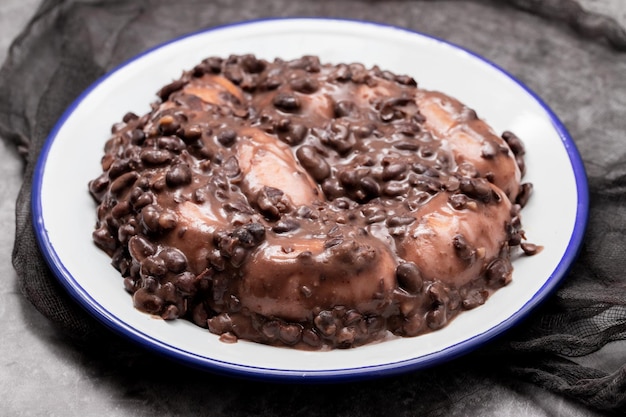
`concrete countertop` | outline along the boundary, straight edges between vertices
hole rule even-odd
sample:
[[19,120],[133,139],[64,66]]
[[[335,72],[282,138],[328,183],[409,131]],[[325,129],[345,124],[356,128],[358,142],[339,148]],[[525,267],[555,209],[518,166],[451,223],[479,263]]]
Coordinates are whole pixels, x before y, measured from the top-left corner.
[[[2,335],[0,344],[0,416],[39,416],[43,415],[82,416],[92,415],[125,416],[158,415],[172,409],[164,404],[185,399],[179,392],[171,398],[157,398],[153,395],[133,395],[118,385],[120,378],[108,372],[105,365],[93,363],[93,358],[81,351],[50,327],[48,322],[19,292],[11,260],[14,233],[15,201],[19,190],[22,166],[14,150],[0,140],[0,227],[3,232],[0,236],[0,273],[4,282],[0,295],[0,319],[2,323]],[[597,415],[571,401],[544,391],[532,385],[520,383],[514,386],[499,387],[491,400],[481,406],[481,416],[590,416]],[[38,7],[40,0],[3,0],[0,9],[0,62],[4,62],[11,41],[17,36]],[[585,359],[588,363],[607,367],[619,365],[615,360],[624,360],[623,344],[611,344],[597,354]],[[626,22],[626,3],[619,0],[587,0],[582,3],[591,10],[605,12],[618,2],[622,4],[622,12],[613,17]],[[218,406],[215,415],[237,415],[236,409],[231,414]],[[454,415],[464,415],[463,410],[457,407]],[[183,410],[193,410],[193,407],[185,406]],[[168,392],[161,387],[159,393]]]

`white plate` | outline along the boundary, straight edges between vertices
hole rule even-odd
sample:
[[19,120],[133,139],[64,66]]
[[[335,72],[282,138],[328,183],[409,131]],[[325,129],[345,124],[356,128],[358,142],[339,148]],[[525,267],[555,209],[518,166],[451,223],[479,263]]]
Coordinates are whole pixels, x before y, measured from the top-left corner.
[[[587,184],[583,165],[574,143],[557,117],[534,93],[501,69],[473,53],[432,37],[398,28],[364,22],[326,19],[279,19],[241,23],[196,33],[155,48],[129,61],[100,79],[71,105],[53,130],[41,154],[34,181],[33,198],[34,222],[40,245],[52,269],[69,292],[91,313],[109,327],[148,348],[195,367],[242,376],[285,380],[332,381],[389,375],[434,365],[466,353],[498,336],[518,322],[551,293],[563,278],[578,252],[585,229],[588,206]],[[523,139],[527,148],[527,180],[535,185],[534,195],[522,215],[528,240],[546,247],[538,256],[515,259],[513,282],[493,295],[484,306],[462,314],[442,330],[424,336],[396,339],[348,350],[310,352],[266,346],[244,341],[233,344],[221,343],[216,336],[184,320],[166,322],[135,310],[118,273],[110,264],[110,258],[92,244],[91,234],[95,223],[95,205],[88,192],[87,182],[100,174],[100,161],[111,126],[128,111],[145,114],[156,97],[155,92],[209,55],[227,56],[241,53],[253,53],[262,58],[296,58],[305,54],[319,55],[322,61],[332,63],[358,62],[413,76],[423,88],[440,90],[465,102],[498,131],[511,130]]]

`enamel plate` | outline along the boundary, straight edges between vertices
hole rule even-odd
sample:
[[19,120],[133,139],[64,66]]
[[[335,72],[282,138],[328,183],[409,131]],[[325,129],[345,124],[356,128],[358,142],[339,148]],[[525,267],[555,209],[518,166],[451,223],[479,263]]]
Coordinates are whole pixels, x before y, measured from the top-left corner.
[[[495,338],[517,323],[550,294],[565,276],[576,256],[584,234],[588,208],[587,184],[583,165],[574,143],[557,117],[533,92],[501,69],[477,55],[441,40],[403,29],[365,22],[323,19],[280,19],[249,22],[211,29],[175,40],[144,53],[101,78],[73,103],[55,127],[43,149],[34,178],[33,201],[34,224],[41,248],[50,266],[69,293],[87,310],[107,326],[149,349],[189,365],[216,372],[248,377],[278,380],[329,381],[369,378],[414,370],[441,363],[468,352]],[[109,138],[111,126],[130,110],[140,115],[148,112],[158,90],[207,57],[251,53],[269,60],[276,58],[293,59],[307,54],[318,55],[323,63],[361,63],[413,76],[423,88],[439,90],[464,102],[499,133],[508,130],[515,132],[526,144],[527,175],[523,180],[534,184],[534,194],[522,214],[524,228],[529,241],[545,247],[537,256],[515,258],[513,282],[494,294],[483,306],[462,314],[441,330],[420,337],[392,339],[348,350],[310,352],[266,346],[245,341],[231,344],[220,342],[217,336],[184,320],[165,321],[136,310],[119,274],[111,265],[109,257],[93,244],[91,236],[96,220],[96,206],[88,192],[88,181],[99,176],[104,143]]]

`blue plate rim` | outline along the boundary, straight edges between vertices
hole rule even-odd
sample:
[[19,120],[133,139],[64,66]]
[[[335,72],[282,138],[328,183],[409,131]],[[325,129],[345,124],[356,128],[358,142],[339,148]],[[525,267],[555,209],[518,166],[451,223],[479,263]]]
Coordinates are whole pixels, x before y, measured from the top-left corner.
[[[41,150],[33,175],[31,207],[33,226],[40,249],[53,274],[74,299],[89,313],[108,328],[149,350],[190,367],[231,376],[280,382],[336,382],[360,380],[394,375],[431,367],[467,354],[479,347],[495,339],[525,319],[534,309],[554,292],[568,273],[580,250],[587,225],[589,210],[589,195],[586,171],[580,153],[565,126],[548,105],[532,90],[503,68],[469,49],[438,37],[410,29],[370,20],[316,17],[275,17],[240,21],[212,27],[188,33],[157,45],[123,62],[100,77],[72,102],[53,127]],[[103,82],[119,70],[155,51],[188,38],[235,27],[275,21],[312,21],[339,22],[368,25],[402,31],[415,36],[423,37],[463,52],[492,67],[528,93],[546,113],[566,150],[576,180],[577,202],[575,225],[563,257],[540,289],[516,312],[503,321],[488,330],[438,351],[411,359],[376,365],[342,369],[320,370],[292,370],[265,368],[226,362],[195,354],[167,344],[128,325],[121,319],[108,311],[89,295],[66,269],[48,238],[43,218],[43,209],[41,199],[42,183],[49,152],[61,128],[86,97]]]

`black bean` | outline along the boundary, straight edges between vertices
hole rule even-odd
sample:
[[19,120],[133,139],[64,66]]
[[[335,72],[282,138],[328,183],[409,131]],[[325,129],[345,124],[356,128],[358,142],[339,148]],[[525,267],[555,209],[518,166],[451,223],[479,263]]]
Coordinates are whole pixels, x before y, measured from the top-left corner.
[[151,293],[144,288],[139,288],[133,295],[133,301],[134,305],[138,310],[143,311],[147,313],[154,314],[159,314],[163,307],[163,300],[155,294]]
[[244,263],[248,253],[248,251],[244,248],[240,246],[236,246],[230,255],[230,259],[229,260],[232,266],[236,267],[234,268],[239,268]]
[[282,323],[279,327],[279,337],[281,341],[288,345],[293,345],[297,343],[301,340],[303,327],[298,324],[292,324]]
[[343,321],[344,325],[349,326],[357,324],[363,321],[363,315],[357,311],[355,310],[350,310],[346,312],[346,313]]
[[141,161],[148,165],[162,165],[170,162],[172,158],[172,154],[167,150],[155,149],[143,149],[140,154]]
[[294,113],[298,111],[301,107],[300,101],[298,97],[292,94],[286,93],[278,93],[273,99],[273,104],[277,109],[287,113]]
[[169,168],[166,174],[166,181],[167,185],[174,188],[186,185],[192,182],[192,173],[191,169],[188,164],[184,163],[179,163]]
[[258,59],[252,54],[247,54],[241,57],[241,65],[244,70],[249,73],[254,74],[261,73],[266,67],[266,62],[262,60]]
[[284,193],[280,190],[273,187],[269,187],[265,186],[258,194],[256,200],[257,205],[262,213],[271,218],[278,218],[282,213],[287,212],[290,208],[284,197]]
[[226,78],[234,84],[236,85],[240,85],[244,79],[244,75],[243,71],[240,67],[236,66],[228,66],[223,70],[223,74],[225,78]]
[[165,115],[159,119],[158,124],[158,128],[160,133],[164,135],[172,135],[176,133],[180,127],[180,123],[171,115]]
[[533,185],[530,183],[524,183],[520,185],[520,190],[516,198],[515,202],[521,207],[525,207],[529,200],[531,196],[533,189]]
[[137,261],[141,261],[147,257],[156,254],[156,246],[144,237],[137,235],[129,239],[128,246],[129,252],[132,257]]
[[128,124],[130,122],[139,119],[139,116],[133,112],[128,111],[122,118],[123,122]]
[[124,286],[126,290],[127,291],[132,294],[140,288],[140,286],[137,280],[133,278],[129,277],[125,277],[124,280]]
[[154,277],[150,276],[147,276],[142,278],[141,284],[141,288],[143,288],[151,292],[155,292],[158,290],[159,286],[160,285],[158,280]]
[[106,175],[104,174],[89,182],[89,188],[90,192],[95,199],[99,202],[101,201],[102,194],[105,192],[110,182]]
[[443,189],[442,184],[438,179],[426,176],[427,175],[418,176],[412,173],[409,177],[409,183],[416,188],[423,191],[433,194],[437,193]]
[[489,281],[497,283],[501,285],[506,285],[511,281],[512,277],[512,267],[511,263],[508,259],[498,258],[490,263],[487,268],[486,272],[486,276]]
[[123,244],[126,244],[130,238],[137,234],[137,232],[136,225],[131,223],[126,223],[118,228],[118,232],[117,237],[118,241]]
[[419,162],[416,162],[411,164],[411,170],[416,173],[419,174],[424,174],[428,168],[427,167],[427,166]]
[[405,226],[411,224],[416,220],[414,217],[410,216],[392,216],[387,219],[386,224],[388,227],[392,227]]
[[179,250],[175,248],[166,248],[159,253],[158,257],[162,259],[166,268],[170,271],[174,273],[181,273],[186,269],[187,265],[187,260],[185,255]]
[[215,73],[217,74],[221,72],[223,62],[224,62],[223,58],[219,57],[210,57],[203,60],[202,63],[206,65],[206,67],[210,72]]
[[415,336],[421,333],[423,328],[424,323],[424,319],[421,315],[417,314],[412,314],[407,316],[403,321],[402,329],[405,335],[410,337]]
[[469,292],[462,301],[461,305],[464,309],[469,310],[477,307],[484,304],[487,299],[489,294],[487,290],[482,290],[474,289]]
[[520,245],[523,239],[522,233],[524,232],[513,230],[515,231],[510,232],[508,243],[508,245],[512,247]]
[[466,208],[467,206],[468,201],[468,197],[466,195],[462,194],[452,194],[448,199],[449,204],[455,209],[458,210],[462,210]]
[[293,219],[283,219],[279,221],[273,226],[272,231],[279,234],[293,231],[299,228],[300,224],[296,221]]
[[321,346],[322,342],[322,341],[319,335],[312,329],[304,329],[302,335],[302,341],[308,345],[313,347],[317,347]]
[[131,207],[129,202],[127,201],[119,201],[111,210],[111,214],[114,219],[120,219],[131,212]]
[[494,192],[490,186],[488,181],[482,178],[473,178],[463,177],[460,181],[460,190],[469,197],[482,201],[486,203],[494,199]]
[[525,148],[523,142],[513,133],[509,131],[505,131],[501,136],[509,146],[514,155],[525,155]]
[[233,324],[230,315],[227,313],[222,313],[218,315],[207,320],[208,327],[211,332],[215,334],[222,334],[233,331]]
[[331,78],[341,82],[346,82],[350,80],[352,76],[351,70],[350,69],[348,65],[344,64],[339,64],[332,74],[331,73]]
[[195,293],[196,289],[196,284],[197,280],[195,275],[189,271],[185,271],[175,276],[173,282],[177,289],[183,293],[187,295]]
[[427,144],[426,145],[422,145],[420,148],[420,156],[424,159],[434,159],[433,157],[437,154],[437,150],[434,145]]
[[472,260],[475,256],[475,251],[467,242],[464,236],[460,234],[458,234],[453,237],[452,243],[456,253],[461,259],[468,261]]
[[162,136],[157,139],[157,146],[158,148],[167,150],[174,153],[179,153],[185,149],[186,149],[186,146],[182,139],[176,136]]
[[335,318],[331,311],[324,310],[314,317],[314,323],[316,327],[322,334],[326,336],[330,336],[334,335],[337,329],[337,326],[335,322]]
[[302,124],[296,123],[292,123],[290,120],[286,127],[278,129],[278,137],[284,142],[292,146],[300,144],[305,138],[308,132],[308,128]]
[[92,237],[95,243],[102,249],[106,252],[110,253],[117,248],[117,243],[106,225],[103,225],[98,228],[92,233]]
[[337,238],[331,238],[325,241],[324,244],[324,248],[327,249],[331,248],[340,244],[343,243],[343,238],[339,237],[335,237]]
[[232,178],[232,177],[236,177],[241,172],[240,170],[239,163],[236,157],[234,155],[229,157],[223,165],[222,168],[225,175]]
[[408,167],[406,163],[391,163],[383,166],[382,177],[383,181],[389,181],[389,180],[401,178],[403,174],[407,171]]
[[253,223],[250,223],[244,226],[244,227],[252,236],[256,245],[262,242],[265,238],[265,227],[260,223],[255,223],[257,222]]
[[246,227],[239,227],[234,229],[232,233],[232,237],[236,239],[237,243],[242,246],[248,248],[254,247],[257,243],[255,238]]
[[316,181],[321,182],[330,176],[330,167],[326,160],[322,158],[314,147],[307,145],[303,145],[296,152],[296,156],[301,164]]
[[440,329],[446,325],[447,321],[447,311],[444,305],[438,305],[432,310],[427,313],[426,318],[426,322],[429,328],[435,330]]
[[315,92],[319,89],[319,84],[316,79],[309,77],[298,77],[290,80],[290,85],[293,90],[305,94],[311,94]]
[[406,121],[399,121],[395,123],[395,127],[397,132],[407,137],[414,137],[418,135],[422,131],[421,127],[417,123],[412,120]]
[[288,67],[295,69],[302,69],[308,72],[314,73],[320,71],[321,65],[318,56],[313,56],[307,55],[302,57],[288,62]]
[[367,316],[365,319],[366,325],[369,333],[371,334],[375,334],[379,332],[384,329],[385,324],[385,320],[382,317],[378,316]]
[[126,123],[120,122],[116,123],[111,126],[111,133],[116,134],[117,134],[121,131],[126,127]]
[[352,327],[342,327],[339,331],[337,335],[337,342],[339,348],[346,348],[350,347],[354,343],[356,336],[356,330]]
[[161,214],[160,208],[155,205],[148,205],[143,208],[140,213],[139,218],[141,223],[148,232],[158,232],[160,229],[159,222],[159,218]]
[[182,80],[176,80],[163,87],[159,90],[157,94],[161,99],[161,100],[166,101],[172,93],[173,93],[181,89],[185,84],[186,83]]
[[517,164],[520,170],[520,173],[522,177],[525,175],[526,171],[526,165],[524,157],[521,155],[516,155],[515,158]]
[[379,222],[386,220],[386,214],[385,210],[373,207],[369,207],[368,209],[361,210],[366,218],[366,223],[371,224]]
[[415,140],[411,140],[407,139],[405,140],[401,140],[393,143],[392,146],[397,149],[402,150],[414,152],[420,149],[420,143]]
[[542,249],[542,247],[535,244],[525,242],[520,244],[520,246],[522,250],[523,250],[525,254],[530,256],[539,253]]
[[396,269],[396,278],[398,282],[399,287],[403,289],[412,294],[418,294],[422,289],[423,285],[423,281],[420,270],[414,263],[410,262],[406,262],[399,265]]
[[359,200],[369,200],[378,197],[380,194],[380,185],[371,177],[367,176],[360,179],[358,185],[358,190],[356,194]]
[[164,320],[174,320],[178,318],[179,318],[180,312],[177,306],[172,304],[167,304],[164,308],[162,312],[160,313],[160,317]]
[[350,133],[351,131],[350,126],[344,123],[336,122],[331,124],[330,129],[323,135],[321,139],[323,143],[338,152],[340,155],[345,156],[350,152],[351,152],[356,143],[355,138]]
[[150,256],[141,261],[141,270],[140,272],[142,277],[163,277],[167,272],[167,268],[163,259],[154,256]]
[[163,212],[159,217],[159,230],[164,231],[173,229],[178,223],[178,217],[173,211],[168,209]]
[[189,125],[191,126],[186,126],[179,130],[177,133],[186,143],[190,143],[200,138],[203,132],[201,127],[197,125]]
[[352,75],[351,79],[354,83],[359,84],[364,84],[369,81],[372,77],[368,70],[364,66],[363,64],[358,63],[354,63],[349,65]]
[[211,265],[214,270],[219,271],[223,271],[225,268],[225,261],[221,254],[219,250],[215,249],[207,254],[207,259]]
[[384,122],[390,122],[397,119],[401,119],[404,115],[404,113],[397,109],[393,107],[389,106],[384,106],[380,111],[379,115],[380,119]]
[[229,147],[233,145],[237,139],[237,132],[231,129],[226,129],[218,133],[217,137],[216,137],[218,142],[222,145],[226,147]]
[[260,87],[265,90],[271,91],[276,89],[281,86],[283,81],[280,77],[276,75],[268,74],[265,79],[264,79],[259,83],[259,87]]
[[329,178],[325,180],[322,184],[322,190],[324,194],[327,199],[332,200],[341,197],[345,195],[345,191],[341,185],[338,179],[333,177],[334,178]]
[[367,175],[368,171],[355,169],[347,169],[340,172],[338,177],[340,182],[347,187],[356,187],[359,183],[360,179],[365,175]]
[[352,101],[346,100],[342,100],[334,103],[334,117],[338,118],[350,116],[356,109],[356,105]]
[[133,202],[133,207],[137,210],[141,209],[147,205],[152,204],[154,200],[154,195],[150,192],[141,192],[138,196],[137,198],[133,199],[132,204]]
[[108,172],[109,178],[112,180],[127,172],[132,171],[133,167],[128,159],[118,159],[113,161],[109,167]]
[[404,195],[409,191],[409,184],[405,182],[398,182],[392,181],[385,184],[382,191],[384,195],[388,196],[393,197]]
[[447,305],[449,301],[449,289],[440,281],[436,281],[428,287],[427,292],[434,305]]
[[395,75],[394,80],[398,83],[407,86],[417,87],[417,83],[414,78],[411,77],[407,75]]
[[138,173],[133,171],[124,174],[119,177],[112,182],[109,190],[112,195],[120,195],[124,191],[125,191],[129,188],[134,184],[138,177]]
[[280,322],[277,320],[272,320],[265,322],[261,327],[261,331],[264,336],[271,340],[275,340],[278,336],[280,331]]

